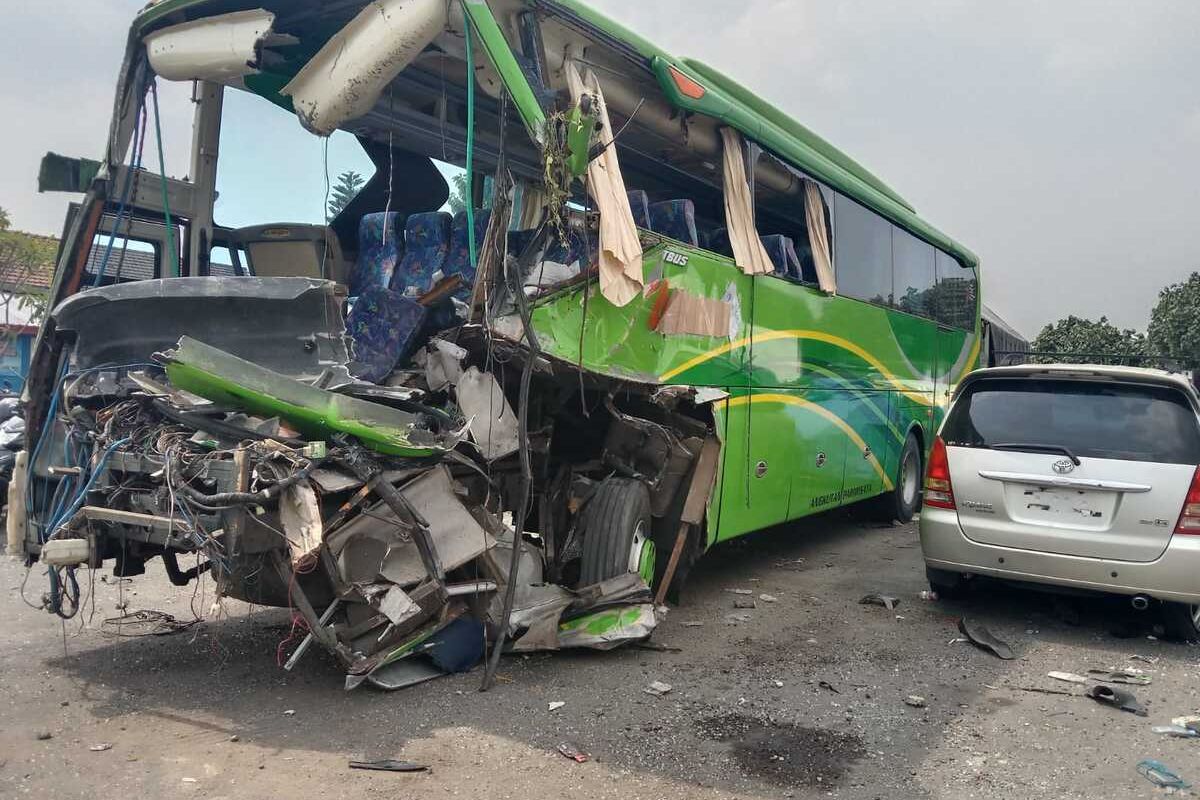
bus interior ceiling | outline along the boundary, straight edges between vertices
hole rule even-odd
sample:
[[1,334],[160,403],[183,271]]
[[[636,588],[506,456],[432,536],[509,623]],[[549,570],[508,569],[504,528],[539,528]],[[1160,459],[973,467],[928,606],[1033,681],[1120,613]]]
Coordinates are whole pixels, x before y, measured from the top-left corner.
[[[156,555],[179,586],[212,573],[220,595],[295,608],[312,640],[338,655],[348,672],[348,688],[369,679],[386,685],[385,668],[430,646],[437,671],[479,661],[472,641],[527,650],[578,646],[604,649],[648,636],[666,587],[678,582],[707,541],[694,507],[708,498],[718,466],[712,389],[663,386],[655,374],[585,368],[582,350],[588,303],[605,303],[596,286],[597,216],[580,185],[547,187],[547,156],[502,93],[481,47],[473,53],[482,78],[469,96],[461,14],[450,13],[449,28],[386,85],[368,111],[338,126],[358,137],[378,172],[329,224],[336,248],[288,224],[264,220],[263,238],[245,245],[248,275],[217,276],[179,247],[182,279],[100,285],[59,300],[45,329],[42,349],[55,357],[46,383],[21,513],[8,534],[50,567],[49,609],[66,617],[79,611],[76,567],[113,561],[115,575],[137,575]],[[616,147],[639,226],[640,245],[648,252],[669,240],[649,218],[652,202],[686,201],[699,224],[671,233],[678,247],[722,249],[717,231],[725,217],[717,124],[673,110],[644,62],[587,39],[565,20],[498,1],[498,18],[540,24],[545,62],[524,69],[546,78],[544,105],[562,115],[573,107],[563,76],[565,52],[595,71],[611,105],[616,144],[589,137],[590,148]],[[362,10],[363,2],[279,4],[272,34],[246,84],[258,88],[273,69],[292,71]],[[531,306],[565,292],[583,305],[577,361],[542,352],[531,326]],[[448,188],[432,159],[465,167],[470,139],[474,172],[466,203],[482,199],[482,175],[494,175],[492,197],[475,209],[474,239],[466,216],[441,213]],[[645,502],[652,530],[632,532],[621,553],[596,544],[621,498]],[[126,209],[116,177],[99,197],[114,232],[129,219],[166,211],[141,195]],[[568,192],[561,225],[549,209],[510,208],[540,222],[519,230],[506,215],[515,197],[528,205],[557,190]],[[556,286],[525,282],[536,266],[566,260]],[[779,169],[772,196],[786,196],[797,180]],[[213,244],[239,234],[215,228]],[[76,238],[74,248],[91,247],[91,235]],[[348,286],[322,278],[345,275]]]

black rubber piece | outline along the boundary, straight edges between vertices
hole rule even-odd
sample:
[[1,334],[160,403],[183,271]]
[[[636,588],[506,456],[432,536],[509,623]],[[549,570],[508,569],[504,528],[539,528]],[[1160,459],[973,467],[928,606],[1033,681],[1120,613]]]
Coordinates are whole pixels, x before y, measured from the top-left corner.
[[1200,641],[1200,631],[1197,627],[1193,614],[1193,607],[1184,603],[1164,602],[1161,608],[1161,615],[1165,633],[1168,638],[1179,641],[1186,642]]
[[584,532],[582,550],[580,586],[588,586],[628,573],[630,554],[634,536],[639,523],[643,525],[643,535],[649,538],[651,534],[650,496],[647,487],[637,480],[621,478],[608,478],[598,486],[585,509]]
[[[910,433],[904,443],[893,479],[894,485],[893,490],[874,498],[874,515],[882,522],[899,521],[902,525],[910,522],[919,508],[921,500],[921,483],[924,477],[922,456],[916,435]],[[905,503],[903,498],[901,477],[906,456],[917,458],[918,487],[911,503]]]

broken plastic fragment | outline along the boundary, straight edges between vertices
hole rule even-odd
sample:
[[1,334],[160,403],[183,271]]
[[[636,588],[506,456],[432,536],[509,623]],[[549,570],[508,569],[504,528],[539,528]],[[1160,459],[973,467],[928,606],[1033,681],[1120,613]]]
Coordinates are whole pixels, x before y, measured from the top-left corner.
[[958,628],[970,642],[981,649],[992,653],[1003,660],[1013,660],[1015,656],[1010,645],[998,638],[985,626],[963,618],[959,620]]
[[1147,716],[1148,712],[1138,701],[1132,692],[1123,689],[1102,685],[1094,685],[1086,692],[1087,696],[1100,703],[1106,705],[1141,716]]

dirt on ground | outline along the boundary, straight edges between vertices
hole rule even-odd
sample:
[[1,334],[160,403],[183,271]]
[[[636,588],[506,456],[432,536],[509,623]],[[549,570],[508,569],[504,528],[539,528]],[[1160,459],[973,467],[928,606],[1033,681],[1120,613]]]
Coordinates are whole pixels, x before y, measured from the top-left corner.
[[[480,694],[478,672],[449,677],[391,694],[365,687],[347,693],[334,660],[315,647],[290,674],[278,662],[297,640],[287,611],[214,600],[211,583],[176,590],[151,562],[150,574],[128,581],[82,570],[86,607],[67,624],[22,602],[23,566],[0,558],[3,622],[0,632],[0,797],[343,798],[778,798],[1154,798],[1162,794],[1135,769],[1142,759],[1155,758],[1200,784],[1200,740],[1169,739],[1150,730],[1179,715],[1200,713],[1200,648],[1153,639],[1153,614],[1138,615],[1120,601],[1062,597],[985,584],[962,602],[927,602],[916,526],[877,526],[839,512],[721,546],[704,558],[654,637],[655,649],[628,648],[610,653],[558,653],[505,658],[496,688]],[[1099,705],[1084,696],[1085,686],[1055,681],[1047,672],[1121,668],[1143,669],[1151,684],[1129,687],[1150,712],[1144,718]],[[1007,662],[961,641],[956,622],[966,615],[1012,645],[1018,658]],[[426,774],[351,771],[349,761],[387,758],[429,764]],[[176,626],[157,616],[119,628],[104,621],[140,610],[169,613]],[[46,578],[34,569],[23,595],[36,606]],[[896,609],[859,603],[869,592],[896,596]],[[591,756],[578,764],[559,753],[564,743]],[[644,691],[656,680],[673,687],[659,697]]]

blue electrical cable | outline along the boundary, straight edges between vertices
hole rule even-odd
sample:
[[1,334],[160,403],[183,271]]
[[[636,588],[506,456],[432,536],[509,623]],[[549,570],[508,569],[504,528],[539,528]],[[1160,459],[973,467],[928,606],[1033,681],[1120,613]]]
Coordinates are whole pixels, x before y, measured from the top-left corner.
[[131,196],[136,173],[141,167],[143,150],[146,136],[145,103],[145,88],[143,88],[136,111],[137,118],[134,125],[130,159],[131,167],[126,176],[118,209],[103,257],[92,283],[93,287],[99,286],[104,276],[113,248],[121,220]]

